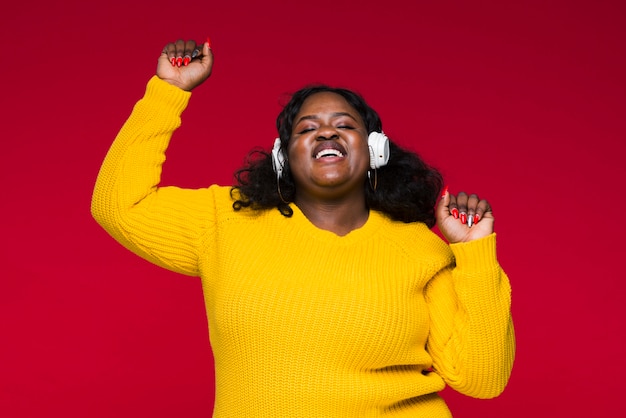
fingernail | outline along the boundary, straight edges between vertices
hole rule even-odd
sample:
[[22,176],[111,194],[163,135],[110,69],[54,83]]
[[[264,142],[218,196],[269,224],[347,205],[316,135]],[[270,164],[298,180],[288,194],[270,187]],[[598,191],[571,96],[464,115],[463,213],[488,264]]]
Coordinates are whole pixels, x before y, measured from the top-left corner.
[[182,57],[178,57],[177,59],[176,57],[176,64],[179,68],[182,64]]
[[183,65],[186,66],[188,65],[191,60],[191,57],[189,56],[185,56],[183,60]]
[[473,225],[473,221],[474,217],[470,215],[467,219],[467,223],[468,227],[472,228],[470,227]]
[[442,199],[444,196],[445,198],[446,193],[447,195],[448,190],[448,186],[446,185],[443,190],[441,194]]
[[173,67],[174,66],[176,65],[176,61],[175,57],[172,57],[170,60],[170,61]]
[[460,215],[460,217],[462,224],[466,224],[467,222],[467,214],[463,212],[461,212]]
[[210,37],[207,37],[207,38],[206,42],[209,49],[213,48],[212,47],[212,45]]
[[478,214],[477,214],[475,215],[474,216],[474,224],[478,223],[478,222],[480,218]]
[[194,49],[194,51],[193,51],[191,56],[192,58],[196,58],[198,56],[199,52],[199,50],[198,49]]
[[451,211],[452,214],[455,219],[458,219],[459,217],[459,213],[457,208],[453,208]]

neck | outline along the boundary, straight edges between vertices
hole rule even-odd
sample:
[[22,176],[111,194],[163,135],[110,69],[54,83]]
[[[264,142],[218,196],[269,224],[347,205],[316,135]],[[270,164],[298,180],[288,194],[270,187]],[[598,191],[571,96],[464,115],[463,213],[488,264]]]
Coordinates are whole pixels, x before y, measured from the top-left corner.
[[295,203],[312,224],[321,229],[332,232],[339,236],[345,236],[350,232],[363,226],[370,215],[363,198],[344,201],[331,202],[327,201],[314,201],[301,197],[296,197]]

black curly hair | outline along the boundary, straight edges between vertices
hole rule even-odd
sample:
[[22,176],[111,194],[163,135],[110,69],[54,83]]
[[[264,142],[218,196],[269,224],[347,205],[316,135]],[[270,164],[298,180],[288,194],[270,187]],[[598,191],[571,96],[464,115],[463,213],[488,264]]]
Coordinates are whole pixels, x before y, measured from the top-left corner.
[[[368,182],[364,183],[366,201],[368,208],[384,213],[392,219],[404,222],[422,222],[431,227],[435,224],[435,216],[434,207],[443,185],[442,175],[435,169],[426,164],[416,153],[404,149],[390,140],[390,156],[388,164],[378,169],[376,174],[376,191],[372,188]],[[249,208],[256,210],[276,208],[285,216],[289,217],[294,214],[288,202],[294,202],[296,188],[288,166],[290,162],[286,161],[282,176],[277,185],[277,177],[272,165],[271,153],[262,149],[253,149],[247,156],[244,166],[235,172],[236,185],[231,188],[231,195],[234,200],[233,206],[234,210]],[[293,122],[305,100],[313,94],[324,92],[331,92],[342,96],[361,116],[369,133],[375,131],[382,132],[382,123],[379,116],[360,95],[350,90],[322,85],[311,85],[303,88],[294,93],[277,118],[276,124],[281,142],[281,147],[285,154],[292,134]]]

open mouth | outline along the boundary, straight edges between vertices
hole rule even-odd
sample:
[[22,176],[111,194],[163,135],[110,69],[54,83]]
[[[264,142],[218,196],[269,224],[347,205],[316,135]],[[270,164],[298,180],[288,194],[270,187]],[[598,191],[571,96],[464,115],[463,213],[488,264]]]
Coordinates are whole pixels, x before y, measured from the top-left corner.
[[342,152],[336,149],[327,149],[320,151],[315,155],[315,159],[319,159],[327,157],[343,157],[344,155]]
[[313,159],[319,160],[325,158],[343,158],[347,153],[344,147],[338,143],[330,141],[319,144],[313,151]]

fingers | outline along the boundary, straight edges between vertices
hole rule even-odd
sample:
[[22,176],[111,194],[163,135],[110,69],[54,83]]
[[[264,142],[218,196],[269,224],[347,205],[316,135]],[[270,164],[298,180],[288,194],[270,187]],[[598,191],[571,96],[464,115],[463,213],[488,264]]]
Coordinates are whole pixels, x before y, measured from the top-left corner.
[[175,42],[167,44],[163,49],[162,54],[166,54],[168,59],[172,65],[177,67],[186,66],[191,62],[192,58],[192,54],[196,47],[196,42],[192,40],[186,41],[180,39]]
[[206,49],[207,43],[210,52],[210,40],[204,43],[198,44],[193,40],[184,40],[180,39],[175,42],[169,43],[163,48],[162,53],[166,55],[168,60],[172,66],[179,67],[188,65],[195,59],[199,59],[207,55]]
[[213,60],[213,54],[211,48],[209,39],[205,42],[198,45],[194,40],[186,41],[181,39],[177,41],[169,43],[163,47],[161,54],[158,60],[156,75],[163,80],[184,90],[191,91],[205,81],[212,74]]
[[482,200],[475,194],[468,195],[466,192],[460,192],[455,196],[450,194],[449,212],[456,219],[460,220],[462,224],[466,224],[470,227],[478,222],[483,218],[485,213],[491,211],[490,205],[486,200]]
[[197,58],[198,56],[202,54],[204,44],[199,44],[201,45],[196,45],[193,49],[191,53],[191,59]]
[[441,197],[438,204],[436,209],[437,213],[437,219],[444,219],[450,216],[449,206],[450,204],[450,200],[453,196],[448,193],[448,187],[446,186],[442,192]]

